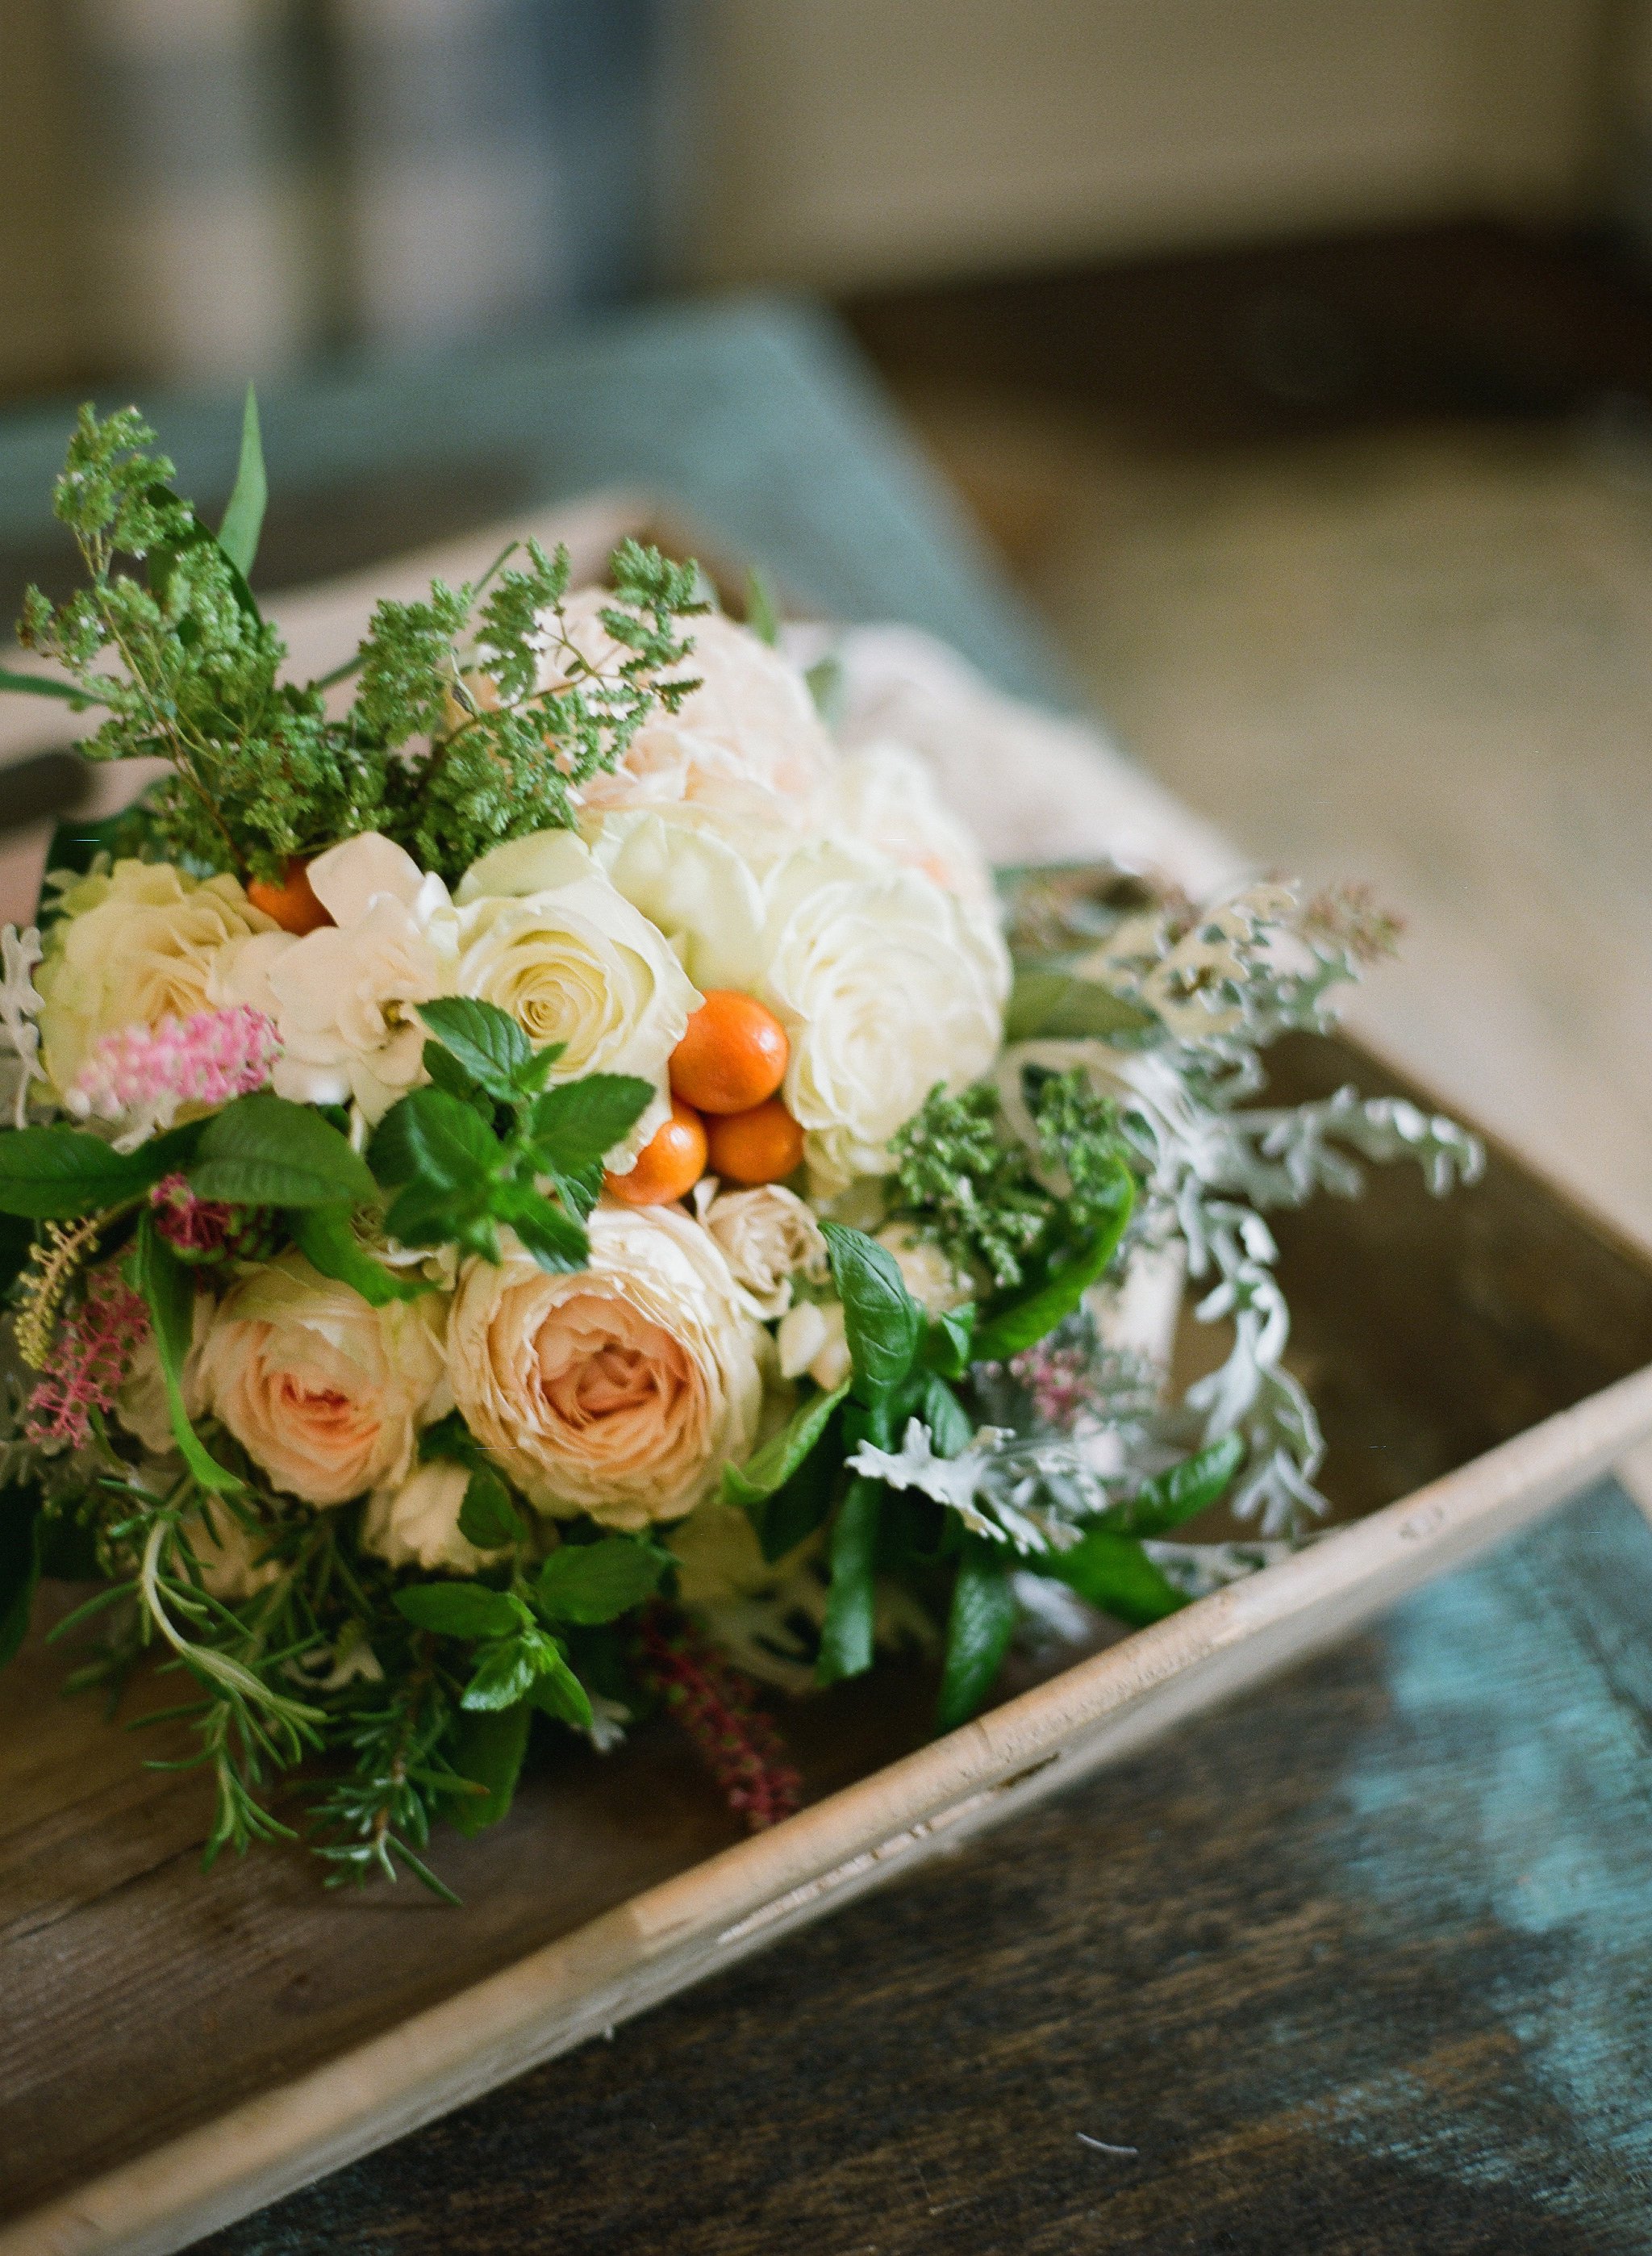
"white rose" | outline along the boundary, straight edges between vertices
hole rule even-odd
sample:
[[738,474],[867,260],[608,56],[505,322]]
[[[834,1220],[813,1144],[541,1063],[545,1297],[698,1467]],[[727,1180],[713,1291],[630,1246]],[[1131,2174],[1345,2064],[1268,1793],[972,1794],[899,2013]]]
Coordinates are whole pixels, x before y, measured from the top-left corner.
[[554,1083],[599,1072],[635,1075],[653,1083],[657,1096],[612,1164],[635,1155],[666,1116],[668,1060],[702,998],[659,930],[623,898],[572,834],[552,833],[512,842],[468,871],[460,888],[460,949],[455,974],[456,991],[490,1001],[514,1019],[537,1047],[560,1041],[565,1052],[549,1076]]
[[742,1307],[722,1254],[703,1229],[678,1209],[600,1206],[590,1218],[591,1267],[580,1274],[550,1275],[517,1251],[497,1266],[475,1260],[463,1272],[447,1334],[453,1395],[472,1431],[539,1509],[564,1515],[583,1511],[611,1526],[631,1529],[684,1514],[716,1484],[725,1461],[743,1462],[755,1440],[763,1393],[758,1358],[763,1335]]
[[698,988],[758,991],[771,953],[770,913],[766,880],[795,845],[790,833],[724,819],[686,806],[660,810],[624,808],[587,826],[594,857],[621,893],[666,936]]
[[767,1322],[784,1315],[791,1303],[793,1277],[799,1273],[819,1279],[826,1265],[826,1245],[812,1211],[793,1193],[777,1183],[716,1195],[703,1202],[695,1193],[701,1223],[722,1251],[733,1277],[752,1314]]
[[889,1172],[888,1142],[938,1082],[955,1092],[986,1072],[1001,1046],[1010,967],[1001,934],[917,872],[888,865],[867,872],[830,878],[805,894],[784,927],[768,975],[765,995],[786,1026],[791,1047],[784,1092],[787,1107],[805,1129],[812,1181],[825,1194],[841,1190],[855,1175]]
[[806,1375],[824,1391],[830,1392],[850,1376],[851,1358],[847,1342],[845,1314],[841,1303],[834,1301],[820,1303],[806,1301],[795,1304],[781,1320],[775,1337],[782,1378],[791,1379]]
[[931,769],[918,752],[893,741],[877,740],[843,759],[833,796],[837,819],[850,834],[903,864],[919,870],[980,913],[995,916],[995,896],[990,868],[973,833],[943,805]]
[[893,1255],[909,1294],[929,1315],[938,1315],[955,1310],[974,1297],[971,1282],[956,1272],[939,1248],[907,1223],[894,1223],[876,1231],[876,1241]]
[[238,882],[228,875],[200,881],[172,865],[122,859],[110,871],[83,878],[64,894],[65,914],[49,928],[35,983],[43,999],[39,1019],[44,1069],[59,1096],[67,1093],[100,1040],[126,1026],[154,1026],[168,1017],[186,1019],[211,1006],[210,983],[214,964],[229,946],[275,930],[272,921],[250,905]]
[[278,1488],[315,1505],[332,1505],[404,1478],[413,1461],[418,1428],[447,1408],[442,1338],[445,1306],[437,1294],[376,1309],[349,1287],[322,1277],[292,1251],[242,1280],[217,1308],[190,1367],[191,1408],[217,1416]]
[[362,1547],[397,1567],[414,1565],[468,1576],[501,1554],[479,1550],[460,1530],[459,1520],[471,1476],[466,1467],[449,1459],[418,1465],[400,1485],[383,1487],[374,1491],[362,1520]]
[[308,865],[311,887],[335,922],[300,937],[275,933],[243,944],[223,959],[214,977],[214,1001],[250,1004],[274,1016],[284,1048],[271,1077],[278,1094],[301,1102],[337,1104],[354,1099],[371,1121],[422,1078],[425,1035],[415,1006],[451,991],[456,923],[447,890],[439,877],[423,872],[401,847],[371,832],[330,849]]
[[[831,774],[836,757],[800,670],[754,633],[714,612],[692,623],[692,650],[675,673],[699,682],[674,715],[660,708],[640,728],[615,772],[593,778],[580,791],[581,803],[591,809],[690,802],[770,822],[806,822]],[[601,589],[579,590],[565,605],[569,639],[589,663],[614,672],[630,654],[608,638],[598,613],[614,599]],[[553,623],[547,617],[542,626],[540,687],[559,686],[566,680],[566,653],[554,640]]]

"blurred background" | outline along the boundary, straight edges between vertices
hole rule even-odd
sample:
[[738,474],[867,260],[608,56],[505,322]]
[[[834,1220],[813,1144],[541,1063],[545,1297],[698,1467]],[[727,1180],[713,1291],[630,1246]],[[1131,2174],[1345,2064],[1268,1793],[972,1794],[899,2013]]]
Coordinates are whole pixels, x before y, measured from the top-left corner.
[[1652,1239],[1652,0],[0,0],[0,404],[162,384],[213,385],[576,325],[636,300],[772,286],[824,296],[848,321],[941,469],[974,508],[1126,749],[1265,864],[1373,879],[1411,919],[1405,963],[1378,983],[1367,1021],[1449,1090]]

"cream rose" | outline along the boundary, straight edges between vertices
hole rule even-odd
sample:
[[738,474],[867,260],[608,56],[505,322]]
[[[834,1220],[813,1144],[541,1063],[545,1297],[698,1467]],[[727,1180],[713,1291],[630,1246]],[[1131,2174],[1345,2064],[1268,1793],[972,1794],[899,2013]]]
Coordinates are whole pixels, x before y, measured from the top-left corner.
[[212,1005],[209,986],[214,964],[229,945],[275,929],[271,920],[253,907],[233,876],[199,881],[172,865],[122,859],[110,871],[83,878],[64,894],[65,914],[49,929],[35,984],[43,999],[39,1019],[44,1069],[60,1097],[67,1095],[101,1039],[125,1026],[154,1026],[169,1016],[183,1019]]
[[[714,612],[692,624],[692,649],[676,673],[699,682],[674,714],[657,709],[634,737],[619,767],[582,786],[581,804],[592,809],[680,803],[708,807],[769,822],[809,822],[836,764],[834,749],[815,711],[807,682],[791,662],[750,631]],[[565,606],[568,638],[587,661],[612,672],[629,655],[607,634],[598,614],[614,600],[604,590],[579,590]],[[541,687],[566,681],[566,657],[547,617],[542,634]]]
[[942,803],[931,767],[917,752],[896,742],[879,739],[843,759],[833,793],[837,820],[851,835],[903,864],[920,871],[981,913],[995,913],[995,892],[990,868],[974,835]]
[[424,1031],[416,1005],[451,991],[457,925],[448,892],[439,878],[422,871],[401,847],[371,832],[330,849],[309,864],[310,885],[335,921],[300,938],[275,932],[227,952],[214,975],[214,1000],[253,1005],[273,1016],[285,1049],[271,1075],[277,1093],[302,1103],[340,1103],[353,1100],[374,1121],[423,1076]]
[[450,1460],[439,1460],[417,1467],[399,1486],[388,1486],[374,1491],[362,1521],[362,1547],[396,1567],[416,1565],[468,1576],[499,1554],[481,1551],[461,1532],[458,1523],[470,1478],[468,1469]]
[[402,1482],[412,1463],[418,1427],[450,1406],[444,1379],[443,1301],[437,1294],[376,1309],[347,1286],[322,1278],[300,1255],[291,1251],[245,1278],[220,1304],[192,1360],[188,1380],[192,1409],[217,1416],[278,1488],[315,1505],[336,1505],[371,1489]]
[[625,899],[571,833],[550,833],[511,842],[475,866],[460,884],[460,948],[455,991],[488,1000],[511,1016],[537,1047],[560,1041],[565,1052],[550,1077],[555,1082],[600,1072],[634,1075],[653,1082],[657,1095],[614,1164],[623,1166],[665,1117],[667,1061],[702,998],[658,928]]
[[475,1260],[463,1272],[448,1329],[449,1370],[455,1399],[472,1431],[539,1509],[564,1515],[583,1511],[609,1526],[629,1529],[684,1515],[716,1482],[724,1461],[743,1462],[755,1440],[763,1394],[758,1359],[763,1335],[742,1306],[722,1253],[701,1226],[678,1209],[599,1207],[590,1218],[591,1267],[580,1274],[550,1275],[517,1251],[497,1266]]
[[836,1300],[822,1302],[801,1301],[791,1308],[781,1320],[776,1336],[778,1365],[782,1377],[791,1380],[806,1375],[828,1392],[849,1377],[851,1359],[847,1340],[845,1311]]
[[817,1279],[825,1273],[826,1246],[813,1213],[795,1194],[777,1184],[723,1193],[700,1199],[701,1189],[711,1186],[709,1178],[695,1189],[698,1216],[723,1254],[737,1287],[753,1315],[766,1322],[783,1315],[791,1304],[794,1277],[800,1273]]
[[888,1140],[918,1109],[937,1082],[956,1091],[988,1070],[1001,1045],[1010,969],[1001,934],[916,871],[887,865],[833,877],[806,892],[784,925],[766,980],[766,996],[787,1026],[792,1047],[784,1091],[788,1107],[805,1129],[812,1182],[824,1194],[842,1190],[855,1175],[889,1171]]

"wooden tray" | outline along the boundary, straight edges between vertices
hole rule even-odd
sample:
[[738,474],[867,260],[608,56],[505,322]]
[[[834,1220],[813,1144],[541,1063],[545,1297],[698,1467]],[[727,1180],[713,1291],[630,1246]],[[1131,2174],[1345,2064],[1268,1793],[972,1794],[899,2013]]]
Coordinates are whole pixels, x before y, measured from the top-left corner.
[[[1651,1428],[1652,1264],[1505,1154],[1494,1153],[1486,1182],[1439,1205],[1409,1169],[1381,1170],[1361,1202],[1321,1202],[1279,1227],[1300,1368],[1320,1406],[1331,1446],[1325,1479],[1343,1526],[1309,1551],[1023,1689],[945,1741],[923,1743],[932,1686],[920,1669],[842,1688],[786,1710],[811,1798],[803,1814],[769,1835],[742,1841],[669,1725],[651,1727],[607,1759],[573,1746],[526,1783],[510,1820],[473,1843],[444,1842],[439,1862],[467,1901],[446,1911],[411,1889],[324,1894],[313,1863],[278,1853],[197,1870],[206,1810],[198,1781],[139,1769],[150,1745],[107,1727],[96,1703],[60,1698],[60,1659],[32,1645],[5,1680],[0,1790],[0,2209],[3,2252],[169,2251],[562,2051],[1162,1731],[1182,1717],[1326,1639],[1582,1487]],[[1374,1090],[1404,1086],[1352,1044],[1302,1040],[1275,1054],[1283,1096],[1322,1094],[1350,1077]]]

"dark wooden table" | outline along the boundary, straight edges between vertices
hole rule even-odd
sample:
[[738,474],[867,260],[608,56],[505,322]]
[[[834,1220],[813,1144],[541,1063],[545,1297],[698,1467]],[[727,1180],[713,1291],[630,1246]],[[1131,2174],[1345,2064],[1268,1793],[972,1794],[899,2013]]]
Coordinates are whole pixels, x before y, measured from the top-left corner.
[[[986,2256],[986,2252],[1578,2252],[1652,2250],[1652,1529],[1610,1483],[1485,1564],[1425,1591],[1381,1625],[981,1844],[204,2245],[221,2256],[297,2256],[343,2246],[385,2256],[554,2249],[562,2256]],[[948,635],[1010,688],[1067,702],[1067,679],[829,325],[805,309],[749,305],[638,316],[597,336],[429,367],[342,376],[266,401],[271,467],[284,492],[265,576],[288,580],[602,483],[671,499],[803,595],[848,617],[902,616]],[[0,430],[0,560],[10,575],[53,560],[39,507],[64,423],[46,412]],[[227,481],[235,426],[232,402],[155,404],[186,481],[204,499]]]

